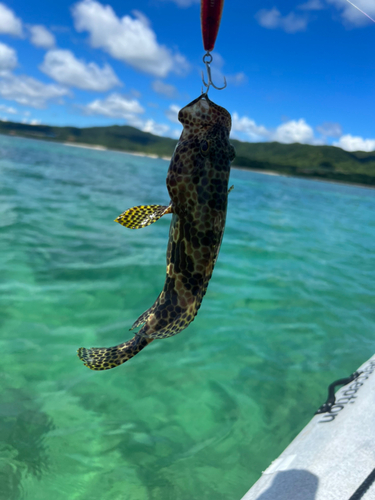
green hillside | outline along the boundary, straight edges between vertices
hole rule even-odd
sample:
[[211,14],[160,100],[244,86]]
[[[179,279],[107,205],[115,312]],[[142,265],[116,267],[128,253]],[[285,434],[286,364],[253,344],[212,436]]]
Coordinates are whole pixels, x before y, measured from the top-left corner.
[[290,175],[314,177],[330,180],[336,180],[371,185],[375,185],[375,151],[370,153],[360,152],[348,152],[333,146],[315,146],[299,144],[281,144],[276,142],[268,143],[246,143],[233,140],[237,155],[235,164],[248,168],[273,171]]
[[[375,151],[370,153],[360,152],[348,152],[334,146],[314,146],[298,144],[262,143],[249,143],[232,140],[237,155],[233,165],[249,169],[272,171],[300,177],[311,177],[357,183],[368,185],[375,185]],[[140,152],[170,157],[174,151],[176,140],[153,135],[129,126],[117,126],[83,128],[67,127],[56,127],[44,125],[31,125],[9,122],[0,122],[0,133],[10,135],[61,142],[68,142],[91,145],[99,145],[112,149],[134,152]]]

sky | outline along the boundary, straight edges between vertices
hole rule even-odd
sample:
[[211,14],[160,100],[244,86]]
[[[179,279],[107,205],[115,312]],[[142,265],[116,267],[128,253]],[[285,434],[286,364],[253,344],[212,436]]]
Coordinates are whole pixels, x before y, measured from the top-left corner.
[[[182,130],[177,118],[178,110],[200,95],[202,90],[201,71],[205,69],[202,59],[204,52],[200,24],[200,0],[93,0],[41,2],[37,0],[8,0],[0,3],[0,119],[25,123],[83,127],[126,124],[154,134],[177,138]],[[229,85],[221,92],[210,87],[209,98],[232,113],[232,138],[250,142],[278,141],[284,143],[324,144],[338,146],[348,151],[375,151],[375,23],[345,0],[226,0],[219,32],[213,53],[212,72],[214,84],[222,86],[224,74]],[[357,6],[375,21],[375,0],[354,0]]]

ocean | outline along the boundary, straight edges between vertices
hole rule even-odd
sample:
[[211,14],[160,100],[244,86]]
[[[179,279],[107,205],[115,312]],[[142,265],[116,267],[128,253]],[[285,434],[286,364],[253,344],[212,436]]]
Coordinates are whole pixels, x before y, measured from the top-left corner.
[[154,342],[126,364],[103,373],[88,370],[75,354],[78,347],[114,346],[132,337],[129,327],[142,312],[152,305],[164,284],[166,247],[170,220],[167,216],[152,226],[134,232],[112,221],[131,205],[169,203],[165,182],[169,162],[117,152],[94,150],[0,135],[0,500],[239,500],[260,475],[299,432],[326,398],[329,383],[350,374],[375,352],[375,190],[355,186],[232,170],[227,225],[219,258],[200,312],[188,329],[171,338]]

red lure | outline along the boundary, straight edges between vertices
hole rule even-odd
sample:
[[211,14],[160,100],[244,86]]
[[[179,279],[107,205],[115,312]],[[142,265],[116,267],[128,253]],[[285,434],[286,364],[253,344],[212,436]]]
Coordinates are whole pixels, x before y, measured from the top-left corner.
[[218,32],[220,24],[223,8],[224,0],[201,0],[201,24],[204,48],[208,52],[213,51]]

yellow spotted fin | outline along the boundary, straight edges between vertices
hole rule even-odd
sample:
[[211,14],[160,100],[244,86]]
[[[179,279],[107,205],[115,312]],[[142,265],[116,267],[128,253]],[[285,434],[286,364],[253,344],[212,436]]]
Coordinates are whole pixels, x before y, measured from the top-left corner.
[[124,226],[131,229],[137,229],[148,226],[152,224],[158,220],[164,215],[172,213],[172,206],[171,204],[168,206],[156,205],[136,206],[129,209],[124,212],[114,220]]

